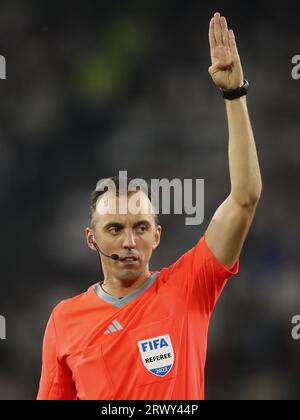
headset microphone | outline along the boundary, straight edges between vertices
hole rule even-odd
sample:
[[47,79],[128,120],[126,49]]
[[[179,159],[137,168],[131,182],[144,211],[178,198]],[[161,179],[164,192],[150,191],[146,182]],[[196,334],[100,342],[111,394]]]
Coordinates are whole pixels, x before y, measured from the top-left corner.
[[90,238],[90,243],[93,244],[98,251],[100,253],[106,257],[110,258],[114,260],[118,260],[120,259],[119,255],[114,253],[115,254],[109,255],[108,255],[101,251],[97,244],[94,242],[93,238]]

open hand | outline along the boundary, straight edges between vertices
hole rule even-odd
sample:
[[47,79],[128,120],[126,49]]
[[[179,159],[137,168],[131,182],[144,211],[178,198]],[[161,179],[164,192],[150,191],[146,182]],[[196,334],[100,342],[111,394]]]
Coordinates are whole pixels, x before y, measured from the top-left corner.
[[232,30],[228,30],[227,22],[225,17],[220,17],[220,13],[215,13],[209,24],[209,37],[210,49],[212,64],[209,68],[209,72],[214,82],[219,88],[228,89],[235,89],[242,86],[244,83],[244,79],[243,72],[236,44],[234,32]]

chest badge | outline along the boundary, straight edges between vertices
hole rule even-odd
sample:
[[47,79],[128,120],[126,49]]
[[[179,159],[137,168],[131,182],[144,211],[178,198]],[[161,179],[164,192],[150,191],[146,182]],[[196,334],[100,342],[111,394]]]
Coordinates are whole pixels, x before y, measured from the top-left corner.
[[174,362],[174,352],[170,336],[169,334],[160,336],[146,339],[138,341],[138,345],[141,357],[144,365],[146,369],[154,375],[162,377],[168,374],[172,367]]

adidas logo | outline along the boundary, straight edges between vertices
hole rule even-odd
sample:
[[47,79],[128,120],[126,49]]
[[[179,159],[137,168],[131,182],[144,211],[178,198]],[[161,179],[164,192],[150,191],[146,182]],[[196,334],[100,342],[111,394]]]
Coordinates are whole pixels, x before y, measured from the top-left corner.
[[118,330],[122,330],[123,328],[121,324],[116,320],[114,320],[108,327],[106,331],[105,330],[104,334],[110,334],[110,333],[118,331]]

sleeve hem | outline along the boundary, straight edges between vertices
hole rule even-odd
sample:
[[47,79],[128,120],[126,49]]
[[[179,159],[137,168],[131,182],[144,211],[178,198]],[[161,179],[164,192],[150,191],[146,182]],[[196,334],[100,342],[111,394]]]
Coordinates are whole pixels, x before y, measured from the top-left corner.
[[209,258],[213,259],[219,272],[225,277],[228,278],[235,275],[239,272],[239,257],[234,264],[231,269],[228,269],[225,265],[220,262],[210,249],[207,244],[205,239],[205,235],[203,235],[200,240],[200,244],[202,242],[205,249],[206,249],[206,253],[208,257]]

